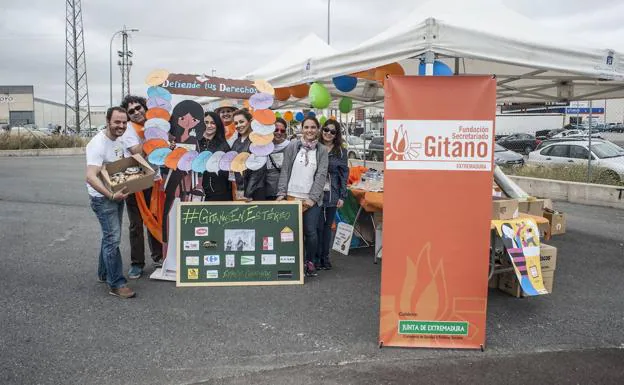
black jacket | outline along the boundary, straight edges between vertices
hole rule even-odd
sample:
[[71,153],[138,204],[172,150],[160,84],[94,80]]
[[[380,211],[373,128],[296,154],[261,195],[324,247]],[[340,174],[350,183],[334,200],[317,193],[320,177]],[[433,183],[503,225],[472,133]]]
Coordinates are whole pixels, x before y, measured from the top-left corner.
[[340,156],[331,151],[328,156],[328,179],[330,183],[330,191],[325,191],[324,194],[323,204],[327,207],[336,207],[338,199],[346,200],[347,192],[347,184],[349,175],[348,158],[347,152],[344,148],[340,148]]
[[[257,171],[246,170],[242,173],[235,173],[236,181],[238,190],[244,191],[244,196],[247,198],[252,198],[257,190],[263,190],[265,186],[266,169],[266,165],[265,165]],[[249,136],[243,143],[239,136],[232,145],[231,149],[239,153],[244,152],[250,152],[249,147],[251,143]]]
[[[218,173],[206,172],[203,173],[202,184],[206,196],[213,195],[232,194],[232,188],[231,183],[228,179],[229,173],[226,171],[219,171]],[[215,138],[212,141],[202,137],[199,142],[199,147],[200,151],[209,151],[213,153],[217,151],[221,151],[226,152],[230,151],[230,147],[226,141]]]

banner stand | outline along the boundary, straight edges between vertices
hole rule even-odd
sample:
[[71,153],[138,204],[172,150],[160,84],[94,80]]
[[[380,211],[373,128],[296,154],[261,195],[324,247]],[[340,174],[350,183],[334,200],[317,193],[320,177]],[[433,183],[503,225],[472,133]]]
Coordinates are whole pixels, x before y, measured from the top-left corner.
[[150,279],[170,281],[175,282],[176,280],[177,264],[177,233],[176,228],[177,224],[176,215],[180,203],[180,199],[176,197],[171,207],[168,220],[168,243],[162,268],[158,268],[150,275]]

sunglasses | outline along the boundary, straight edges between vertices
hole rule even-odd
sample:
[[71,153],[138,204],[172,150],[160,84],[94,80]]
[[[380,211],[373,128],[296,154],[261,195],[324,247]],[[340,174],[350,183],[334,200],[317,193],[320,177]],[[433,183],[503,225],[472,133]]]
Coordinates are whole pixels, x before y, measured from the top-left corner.
[[326,127],[322,130],[326,133],[330,133],[332,135],[336,135],[337,131],[335,129],[331,129]]
[[136,112],[140,112],[142,109],[142,105],[141,107],[140,105],[133,108],[127,110],[127,113],[130,115],[134,114]]
[[275,133],[286,133],[286,130],[284,129],[275,129]]

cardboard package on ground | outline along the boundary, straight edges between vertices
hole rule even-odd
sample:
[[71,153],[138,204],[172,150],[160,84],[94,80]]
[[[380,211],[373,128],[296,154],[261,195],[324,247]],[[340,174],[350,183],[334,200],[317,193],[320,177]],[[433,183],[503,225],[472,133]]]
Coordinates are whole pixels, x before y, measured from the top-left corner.
[[[524,293],[521,288],[521,286],[514,272],[509,272],[507,273],[500,274],[499,280],[499,284],[498,288],[502,291],[511,295],[517,298],[525,297]],[[553,291],[554,277],[555,270],[542,272],[542,277],[545,289],[550,293]]]
[[544,217],[549,220],[551,229],[551,235],[558,235],[565,234],[566,230],[566,220],[565,213],[549,209],[545,209],[543,212]]
[[501,199],[493,196],[492,207],[492,220],[503,220],[516,218],[518,215],[518,201],[514,199]]
[[530,198],[525,201],[520,201],[518,206],[519,212],[528,214],[536,216],[542,216],[545,204],[545,199]]
[[[101,174],[102,181],[109,191],[116,192],[121,190],[125,187],[127,187],[127,193],[134,193],[148,188],[152,186],[154,182],[154,176],[155,172],[144,158],[140,154],[135,154],[130,157],[121,159],[111,163],[106,164],[102,167]],[[111,181],[111,176],[119,172],[123,172],[130,167],[139,167],[143,172],[140,176],[125,182],[117,184],[113,184]]]
[[543,274],[550,271],[554,271],[556,269],[557,257],[557,248],[543,243],[540,246],[540,263],[541,269]]

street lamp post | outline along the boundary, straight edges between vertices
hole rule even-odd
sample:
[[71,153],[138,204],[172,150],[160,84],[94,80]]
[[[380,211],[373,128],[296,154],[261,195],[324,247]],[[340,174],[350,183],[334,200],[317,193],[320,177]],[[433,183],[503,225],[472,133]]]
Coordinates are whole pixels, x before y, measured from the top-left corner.
[[137,32],[140,30],[136,29],[127,29],[126,29],[125,25],[124,28],[114,33],[111,38],[109,48],[109,83],[110,91],[109,95],[110,99],[109,103],[109,107],[112,107],[113,103],[113,99],[112,94],[113,94],[112,87],[113,89],[112,82],[112,48],[112,44],[114,39],[118,34],[122,34],[130,32]]

